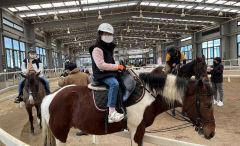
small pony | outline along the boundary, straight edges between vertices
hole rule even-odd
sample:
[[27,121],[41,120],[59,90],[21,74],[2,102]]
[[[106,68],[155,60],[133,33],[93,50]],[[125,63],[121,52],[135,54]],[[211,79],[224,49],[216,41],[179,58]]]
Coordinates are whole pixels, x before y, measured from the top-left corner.
[[23,100],[25,104],[27,112],[28,112],[30,124],[31,124],[31,132],[32,136],[34,133],[33,120],[32,111],[32,107],[35,106],[37,113],[37,120],[40,126],[40,129],[42,129],[42,125],[41,120],[42,122],[41,115],[41,111],[40,106],[42,102],[42,101],[46,94],[44,85],[42,80],[38,77],[40,74],[40,72],[36,74],[34,73],[26,75],[22,74],[20,75],[25,78],[23,92]]
[[[140,74],[140,78],[146,91],[141,100],[132,106],[126,107],[127,115],[127,124],[131,137],[131,146],[141,146],[146,127],[149,127],[153,122],[156,116],[174,107],[182,107],[196,128],[199,134],[203,134],[206,139],[211,139],[215,133],[215,122],[212,105],[213,97],[212,90],[208,82],[204,82],[201,80],[194,81],[190,80],[190,81],[171,75]],[[106,112],[100,112],[95,109],[93,101],[91,97],[91,90],[84,86],[68,85],[49,95],[44,98],[41,107],[43,126],[43,132],[44,144],[45,146],[64,145],[66,142],[70,128],[75,127],[87,133],[97,135],[106,135],[104,125]],[[119,122],[117,123],[108,123],[108,134],[123,131],[123,124]]]

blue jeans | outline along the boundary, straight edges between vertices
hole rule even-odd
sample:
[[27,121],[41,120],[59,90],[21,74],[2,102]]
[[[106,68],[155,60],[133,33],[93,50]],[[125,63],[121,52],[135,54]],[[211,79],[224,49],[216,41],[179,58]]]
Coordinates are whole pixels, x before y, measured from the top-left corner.
[[116,107],[117,97],[119,88],[119,84],[116,78],[114,77],[110,77],[103,79],[103,82],[109,86],[108,99],[108,101],[107,106],[110,107]]
[[[50,88],[48,80],[44,77],[39,77],[44,80],[46,87],[46,93],[49,94],[50,94]],[[22,78],[19,83],[18,86],[18,92],[19,96],[21,92],[22,94],[22,88],[21,87],[23,83],[23,82],[25,79],[26,78]]]

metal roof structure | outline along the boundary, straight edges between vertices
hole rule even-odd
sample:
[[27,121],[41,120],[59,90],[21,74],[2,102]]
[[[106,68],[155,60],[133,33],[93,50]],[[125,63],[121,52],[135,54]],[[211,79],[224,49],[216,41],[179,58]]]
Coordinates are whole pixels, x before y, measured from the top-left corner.
[[240,15],[240,2],[236,0],[155,0],[147,1],[149,0],[30,0],[1,0],[0,7],[3,7],[21,18],[34,24],[35,29],[49,33],[55,41],[56,40],[61,41],[63,44],[80,51],[85,48],[87,48],[96,40],[98,25],[104,22],[112,24],[115,30],[115,41],[118,45],[119,48],[143,48],[158,44],[170,42],[174,41],[176,39],[188,37],[194,33],[210,27],[218,26],[222,23],[237,17]]

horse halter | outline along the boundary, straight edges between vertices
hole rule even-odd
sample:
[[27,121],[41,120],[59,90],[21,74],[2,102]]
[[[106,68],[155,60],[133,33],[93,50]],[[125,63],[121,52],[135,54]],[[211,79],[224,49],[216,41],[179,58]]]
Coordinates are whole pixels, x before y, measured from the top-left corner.
[[195,126],[195,130],[198,131],[203,129],[203,125],[206,123],[211,123],[216,121],[214,120],[208,120],[202,121],[200,117],[201,113],[200,112],[200,96],[211,96],[211,94],[207,93],[203,94],[205,93],[199,93],[198,87],[198,83],[199,81],[198,79],[195,83],[194,87],[195,87],[196,94],[195,98],[192,103],[188,108],[186,111],[187,112],[191,109],[194,104],[196,105],[196,121],[190,123],[193,123],[193,126]]
[[199,70],[200,72],[199,66],[199,62],[196,62],[196,76],[195,76],[198,81],[202,76],[206,75],[204,76],[207,76],[207,73],[205,74],[200,75],[200,74]]

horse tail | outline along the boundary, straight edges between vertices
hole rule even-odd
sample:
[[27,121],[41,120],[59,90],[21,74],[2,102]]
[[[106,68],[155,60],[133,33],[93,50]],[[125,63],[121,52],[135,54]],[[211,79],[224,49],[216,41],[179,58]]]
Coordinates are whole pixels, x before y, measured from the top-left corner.
[[45,119],[43,115],[42,117],[42,124],[43,128],[42,132],[43,136],[44,146],[56,146],[56,143],[55,138],[52,132],[51,131],[51,130],[48,125],[46,120]]

